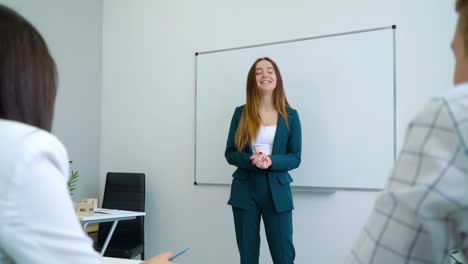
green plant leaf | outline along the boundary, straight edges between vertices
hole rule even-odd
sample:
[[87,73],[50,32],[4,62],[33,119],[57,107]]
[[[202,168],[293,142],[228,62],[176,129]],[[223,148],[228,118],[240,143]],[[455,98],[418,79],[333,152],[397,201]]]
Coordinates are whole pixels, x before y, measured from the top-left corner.
[[76,187],[78,180],[79,176],[79,172],[77,171],[73,171],[72,166],[71,166],[73,162],[72,160],[69,161],[70,169],[70,173],[69,178],[67,182],[67,184],[70,196],[73,196],[73,192],[76,188]]

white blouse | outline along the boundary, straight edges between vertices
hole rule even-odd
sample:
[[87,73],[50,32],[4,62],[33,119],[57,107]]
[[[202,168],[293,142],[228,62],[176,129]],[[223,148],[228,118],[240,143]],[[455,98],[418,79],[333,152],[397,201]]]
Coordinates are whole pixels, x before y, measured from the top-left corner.
[[258,134],[256,139],[253,143],[252,145],[253,149],[253,152],[258,151],[263,153],[267,155],[271,155],[276,131],[276,125],[272,125],[274,126],[260,126]]
[[69,173],[68,158],[65,148],[56,137],[45,131],[22,123],[0,119],[0,263],[88,263],[100,263],[100,257],[92,247],[92,241],[84,232],[76,216],[66,185]]

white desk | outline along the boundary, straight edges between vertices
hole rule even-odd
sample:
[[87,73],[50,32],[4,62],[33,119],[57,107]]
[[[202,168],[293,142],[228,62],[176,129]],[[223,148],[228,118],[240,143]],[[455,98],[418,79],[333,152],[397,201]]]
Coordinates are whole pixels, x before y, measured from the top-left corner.
[[141,260],[137,260],[123,259],[118,258],[102,257],[101,260],[101,264],[135,264],[143,262]]
[[100,253],[101,256],[103,256],[110,240],[117,225],[119,221],[130,220],[134,219],[138,216],[145,216],[146,214],[145,212],[125,211],[124,210],[108,209],[96,208],[93,216],[84,216],[86,217],[80,216],[78,217],[82,224],[85,231],[89,224],[108,222],[113,222],[112,226],[108,234]]

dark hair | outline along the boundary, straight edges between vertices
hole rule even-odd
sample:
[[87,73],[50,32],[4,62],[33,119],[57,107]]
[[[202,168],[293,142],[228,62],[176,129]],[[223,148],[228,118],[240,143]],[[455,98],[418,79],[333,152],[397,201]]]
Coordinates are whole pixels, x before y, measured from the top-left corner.
[[50,131],[51,130],[57,86],[56,64],[50,54],[46,44],[39,32],[35,29],[33,25],[17,13],[7,7],[0,5],[0,118],[5,119],[18,121]]

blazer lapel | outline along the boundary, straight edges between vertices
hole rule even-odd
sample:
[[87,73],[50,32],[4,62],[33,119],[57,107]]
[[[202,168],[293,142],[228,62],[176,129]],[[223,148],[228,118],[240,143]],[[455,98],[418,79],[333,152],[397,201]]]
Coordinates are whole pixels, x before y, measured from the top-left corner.
[[273,145],[272,154],[277,154],[277,153],[279,150],[280,146],[280,142],[283,137],[283,134],[286,128],[282,117],[281,114],[278,113],[277,121],[277,125],[274,140]]

